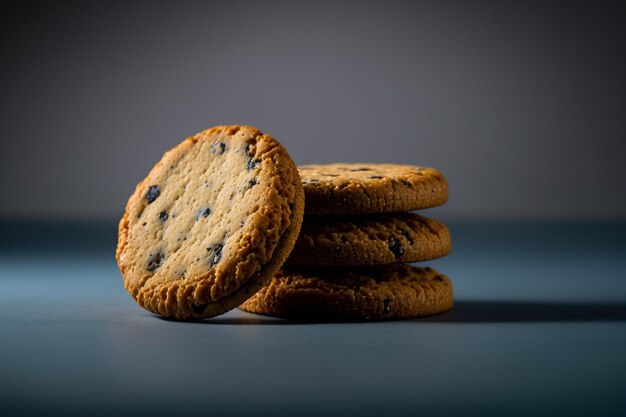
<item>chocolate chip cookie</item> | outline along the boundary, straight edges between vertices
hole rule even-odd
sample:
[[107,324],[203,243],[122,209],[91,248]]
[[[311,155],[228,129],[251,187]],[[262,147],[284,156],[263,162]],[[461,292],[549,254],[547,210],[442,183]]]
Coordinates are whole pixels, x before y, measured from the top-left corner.
[[409,211],[443,205],[447,200],[448,185],[445,177],[435,169],[411,165],[338,163],[325,165],[304,165],[298,167],[302,180],[305,192],[307,214],[349,214]]
[[236,307],[267,283],[284,262],[295,243],[303,217],[304,195],[297,169],[284,147],[276,140],[252,127],[238,126],[220,126],[205,131],[188,138],[166,153],[134,191],[127,204],[125,213],[120,222],[116,256],[126,289],[143,308],[162,316],[179,320],[198,319],[215,316]]
[[385,264],[423,261],[437,258],[447,255],[451,249],[451,239],[447,227],[435,220],[411,213],[390,213],[383,214],[344,216],[305,216],[300,234],[287,261],[288,265],[314,265],[347,266]]
[[249,312],[279,317],[320,320],[378,320],[407,319],[432,315],[444,312],[453,307],[453,294],[452,285],[449,279],[432,268],[420,268],[402,264],[393,265],[363,268],[340,269],[334,268],[327,269],[291,268],[281,270],[264,288],[243,304],[240,308]]

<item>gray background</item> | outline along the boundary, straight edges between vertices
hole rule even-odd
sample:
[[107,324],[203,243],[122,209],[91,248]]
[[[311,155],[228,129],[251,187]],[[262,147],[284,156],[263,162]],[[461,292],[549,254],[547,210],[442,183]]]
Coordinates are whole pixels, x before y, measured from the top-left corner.
[[217,124],[251,124],[283,141],[297,164],[348,161],[412,163],[434,166],[447,175],[451,187],[449,204],[436,212],[449,219],[626,219],[625,165],[626,107],[626,48],[623,4],[600,2],[567,3],[437,2],[228,2],[96,2],[37,4],[21,2],[6,6],[1,33],[0,218],[111,220],[119,218],[128,195],[165,151],[191,134]]

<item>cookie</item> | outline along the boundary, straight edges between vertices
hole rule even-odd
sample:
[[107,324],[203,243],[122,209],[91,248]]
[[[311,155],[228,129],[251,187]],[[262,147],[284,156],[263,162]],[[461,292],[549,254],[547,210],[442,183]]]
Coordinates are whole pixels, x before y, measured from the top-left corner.
[[348,214],[394,212],[417,210],[442,205],[447,201],[447,182],[444,176],[435,169],[410,165],[337,163],[325,165],[306,165],[298,166],[305,191],[306,214]]
[[340,269],[336,268],[318,269],[299,268],[283,269],[263,288],[239,308],[249,312],[279,317],[320,320],[379,320],[406,319],[434,315],[451,309],[453,305],[453,294],[452,285],[449,279],[432,268],[420,268],[402,264],[362,268]]
[[344,216],[305,216],[300,234],[287,261],[289,265],[349,266],[354,265],[378,265],[405,262],[415,262],[433,259],[447,255],[451,249],[451,239],[447,227],[437,221],[411,213],[391,213],[383,214]]
[[251,127],[235,126],[220,126],[205,131],[188,138],[166,153],[134,191],[127,204],[125,213],[120,222],[116,258],[127,290],[142,307],[161,316],[180,320],[199,319],[218,315],[238,306],[268,282],[286,259],[296,240],[303,219],[304,195],[296,166],[282,145],[271,137]]

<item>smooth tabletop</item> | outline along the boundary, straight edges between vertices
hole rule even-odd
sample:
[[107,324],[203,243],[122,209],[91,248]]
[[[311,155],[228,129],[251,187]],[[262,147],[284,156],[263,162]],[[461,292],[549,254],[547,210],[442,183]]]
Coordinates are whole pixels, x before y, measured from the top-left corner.
[[451,277],[455,291],[455,309],[445,314],[429,318],[391,322],[349,323],[293,322],[235,311],[194,324],[163,320],[140,308],[125,291],[114,258],[115,224],[29,223],[2,222],[0,228],[0,416],[37,415],[183,415],[187,413],[214,415],[510,415],[617,416],[626,414],[626,223],[450,223],[454,249],[448,258],[425,263]]

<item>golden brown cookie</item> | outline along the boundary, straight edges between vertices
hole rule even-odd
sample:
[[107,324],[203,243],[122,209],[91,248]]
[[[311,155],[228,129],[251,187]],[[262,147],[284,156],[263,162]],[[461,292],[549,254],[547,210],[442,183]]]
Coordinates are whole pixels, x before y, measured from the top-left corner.
[[249,312],[285,318],[299,318],[318,320],[379,320],[406,319],[434,315],[451,309],[453,305],[453,294],[452,285],[449,279],[432,268],[420,268],[402,264],[385,266],[345,269],[331,268],[323,269],[295,268],[283,269],[263,288],[239,308]]
[[287,261],[289,265],[345,266],[358,265],[378,265],[395,263],[424,261],[441,257],[447,255],[451,249],[451,241],[448,228],[435,220],[411,213],[390,213],[383,214],[344,216],[305,216],[299,237]]
[[417,210],[442,205],[447,201],[447,182],[444,176],[435,169],[410,165],[337,163],[325,165],[304,165],[298,167],[305,191],[306,207],[306,214],[348,214],[394,212]]
[[238,126],[220,126],[205,131],[188,138],[165,154],[135,190],[128,202],[125,213],[120,223],[116,256],[126,289],[141,306],[162,316],[182,320],[212,317],[236,307],[265,285],[286,259],[296,240],[303,217],[303,192],[296,167],[284,147],[274,139],[252,127]]

